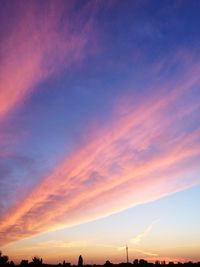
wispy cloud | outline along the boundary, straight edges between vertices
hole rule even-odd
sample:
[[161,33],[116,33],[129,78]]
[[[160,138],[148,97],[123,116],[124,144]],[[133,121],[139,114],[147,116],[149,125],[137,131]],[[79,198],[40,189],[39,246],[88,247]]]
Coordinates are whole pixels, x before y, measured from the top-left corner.
[[[200,83],[200,78],[196,74],[200,67],[196,65],[185,71],[184,79],[166,82],[164,91],[168,94],[162,93],[162,85],[155,85],[155,94],[151,97],[140,100],[137,104],[120,107],[119,111],[114,112],[112,120],[109,125],[98,127],[90,134],[88,141],[59,164],[51,174],[45,177],[41,183],[33,190],[27,198],[5,214],[0,224],[0,243],[2,244],[27,237],[41,232],[89,221],[121,210],[138,204],[145,203],[187,188],[200,182],[200,178],[193,171],[199,171],[200,145],[200,126],[190,127],[190,117],[197,118],[200,106],[199,98],[195,93],[196,85]],[[181,104],[193,92],[193,105]],[[151,229],[152,225],[144,233],[135,239],[137,244]]]
[[[152,252],[148,250],[145,250],[141,248],[136,248],[133,246],[138,245],[141,243],[142,239],[146,237],[151,231],[154,225],[160,221],[158,218],[157,220],[155,220],[141,233],[137,235],[133,238],[129,240],[128,241],[127,243],[129,251],[133,251],[143,255],[155,257],[160,256],[156,253]],[[116,250],[121,251],[125,251],[126,247],[127,246],[121,246],[116,248],[118,249]]]
[[23,247],[23,249],[33,250],[36,249],[45,249],[45,250],[54,248],[65,249],[78,248],[82,248],[86,246],[87,246],[87,241],[82,240],[74,241],[69,242],[61,240],[47,240],[49,241],[44,241],[36,244],[32,246]]
[[160,256],[156,253],[154,253],[152,252],[139,249],[130,249],[136,252],[138,252],[142,254],[148,256],[157,257]]
[[25,97],[33,90],[38,89],[40,83],[46,79],[51,75],[55,75],[60,70],[68,71],[72,69],[75,64],[79,64],[92,49],[86,49],[91,44],[95,34],[92,24],[95,11],[94,4],[83,5],[80,9],[75,11],[75,2],[69,2],[59,1],[58,2],[50,1],[42,4],[37,1],[22,1],[16,4],[9,2],[4,5],[4,12],[8,17],[13,16],[12,9],[14,9],[15,16],[10,24],[10,28],[5,25],[4,37],[1,40],[0,48],[1,52],[1,57],[0,78],[1,82],[0,89],[0,120],[17,105],[23,103]]
[[[156,257],[159,255],[156,253],[150,252],[148,249],[148,251],[146,250],[135,248],[129,246],[128,248],[129,252],[138,252],[140,254],[148,256]],[[126,250],[126,246],[120,246],[116,247],[118,246],[106,245],[101,245],[101,247],[110,248],[116,249],[116,250],[120,251],[124,251]]]
[[144,237],[146,237],[151,231],[155,223],[156,223],[160,220],[156,220],[154,221],[141,233],[132,238],[130,241],[132,244],[139,245]]

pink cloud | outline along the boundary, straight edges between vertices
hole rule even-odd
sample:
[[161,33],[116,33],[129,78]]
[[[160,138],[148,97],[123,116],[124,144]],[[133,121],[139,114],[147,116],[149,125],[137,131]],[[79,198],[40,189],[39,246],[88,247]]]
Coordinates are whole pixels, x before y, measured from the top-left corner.
[[[195,85],[199,83],[199,79],[196,75],[196,67],[189,69],[182,82],[171,88],[171,82],[165,84],[165,94],[159,94],[161,87],[155,87],[156,96],[141,100],[135,106],[127,105],[115,110],[111,124],[105,127],[97,127],[90,136],[90,140],[67,158],[49,175],[32,191],[30,195],[6,214],[0,224],[0,243],[3,244],[20,239],[45,231],[76,224],[88,221],[117,212],[129,207],[148,202],[184,189],[199,183],[200,178],[197,174],[199,170],[200,146],[200,128],[193,129],[187,129],[186,124],[191,115],[197,115],[200,104],[198,97],[190,106],[180,105],[180,101],[187,98],[188,94],[194,91]],[[175,104],[176,112],[172,112]]]
[[[88,49],[94,38],[93,20],[96,13],[97,5],[92,4],[87,4],[74,13],[74,6],[73,2],[69,2],[60,1],[56,2],[52,1],[48,2],[48,5],[38,6],[38,2],[30,1],[28,2],[20,2],[16,7],[15,14],[17,18],[7,32],[1,42],[0,47],[1,53],[0,82],[0,120],[17,105],[22,103],[29,93],[39,87],[39,83],[45,80],[51,75],[55,74],[61,69],[68,71],[72,69],[74,65],[79,64],[92,48]],[[83,17],[88,17],[83,21]]]

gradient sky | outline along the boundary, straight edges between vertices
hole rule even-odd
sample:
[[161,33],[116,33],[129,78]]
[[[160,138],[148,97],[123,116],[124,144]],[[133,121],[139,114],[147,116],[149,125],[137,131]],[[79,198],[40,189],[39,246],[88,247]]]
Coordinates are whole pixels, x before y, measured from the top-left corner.
[[130,0],[86,1],[62,1],[0,0],[0,188],[0,249],[16,262],[37,255],[52,263],[65,260],[76,263],[78,255],[82,254],[86,263],[103,263],[108,259],[114,262],[121,262],[125,260],[125,244],[129,246],[130,259],[143,258],[153,261],[159,259],[179,261],[200,260],[200,216],[199,212],[200,196],[200,35],[200,1],[134,1]]

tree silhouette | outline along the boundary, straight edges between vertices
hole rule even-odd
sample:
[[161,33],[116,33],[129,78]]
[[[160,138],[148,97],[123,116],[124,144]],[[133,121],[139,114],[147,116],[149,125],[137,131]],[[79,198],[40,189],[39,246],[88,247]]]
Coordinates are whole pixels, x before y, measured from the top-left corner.
[[28,266],[28,260],[21,260],[20,266],[24,267]]
[[8,256],[4,255],[3,256],[1,250],[0,252],[0,264],[7,264],[8,262],[8,258],[9,260]]
[[107,260],[104,265],[107,266],[112,266],[113,264],[108,260]]
[[80,254],[78,261],[78,265],[79,267],[83,266],[83,259],[81,255]]
[[32,263],[35,265],[42,265],[43,261],[41,257],[41,260],[40,258],[35,256],[35,257],[32,258]]
[[139,260],[139,264],[144,266],[148,265],[148,262],[146,261],[147,260],[141,259]]

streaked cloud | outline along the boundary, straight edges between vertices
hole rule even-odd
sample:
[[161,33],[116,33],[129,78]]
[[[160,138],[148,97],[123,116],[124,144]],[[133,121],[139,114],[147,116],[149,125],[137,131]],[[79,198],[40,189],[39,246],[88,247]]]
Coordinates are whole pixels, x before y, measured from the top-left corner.
[[0,91],[0,120],[17,105],[24,103],[25,99],[33,90],[37,90],[40,86],[40,83],[44,81],[51,76],[63,71],[67,72],[72,69],[77,64],[79,64],[92,49],[88,50],[88,46],[92,44],[92,39],[95,36],[93,26],[92,28],[93,19],[96,9],[94,4],[83,5],[76,13],[74,9],[76,2],[50,1],[42,4],[38,1],[21,1],[17,3],[11,3],[9,0],[4,6],[4,14],[8,17],[12,16],[13,9],[15,15],[12,19],[12,23],[4,25],[5,29],[0,45],[1,55],[0,80],[1,80]]
[[146,256],[158,257],[159,255],[157,253],[149,252],[151,251],[146,251],[139,249],[132,249],[133,251],[138,252]]
[[[154,225],[160,221],[159,219],[155,220],[141,233],[137,235],[134,238],[130,239],[127,243],[129,252],[130,251],[136,252],[143,255],[148,256],[154,257],[158,257],[159,255],[158,253],[152,252],[148,250],[145,250],[141,248],[137,248],[133,247],[136,245],[140,245],[140,244],[143,238],[145,238],[151,231]],[[121,251],[125,251],[126,250],[126,246],[119,246],[121,247],[117,247],[117,250]]]
[[154,221],[141,233],[132,238],[130,241],[132,244],[139,245],[144,237],[146,237],[151,231],[155,223],[156,223],[160,220],[156,220]]
[[[52,249],[65,249],[78,248],[82,248],[86,246],[87,246],[87,241],[82,240],[74,241],[66,242],[68,241],[58,240],[47,240],[49,241],[45,241],[37,243],[37,244],[25,247],[25,249],[23,246],[23,250],[28,250],[32,251],[40,249],[39,250],[45,249],[43,250]],[[20,247],[19,249],[21,249]]]
[[[91,132],[87,142],[63,160],[50,175],[46,176],[40,184],[30,192],[29,196],[5,214],[0,224],[0,244],[4,244],[43,232],[81,223],[105,216],[139,204],[145,203],[184,189],[199,183],[200,179],[194,172],[199,170],[200,146],[200,127],[190,127],[190,117],[198,117],[199,99],[195,94],[196,86],[200,81],[196,73],[200,68],[198,64],[186,70],[184,78],[180,81],[168,81],[165,85],[165,95],[162,90],[162,85],[155,84],[154,95],[148,98],[144,97],[135,104],[127,103],[120,106],[119,111],[116,106],[112,116],[112,120],[109,124],[98,127]],[[194,95],[192,106],[182,105],[182,101],[186,100],[192,91]],[[138,237],[136,243],[149,232],[152,225],[142,235]]]
[[[148,249],[148,251],[146,250],[135,248],[128,246],[128,251],[131,252],[137,252],[139,254],[147,256],[158,257],[159,255],[159,254],[151,252]],[[126,246],[118,246],[120,247],[106,245],[102,245],[102,247],[113,248],[117,250],[118,251],[126,251]]]

